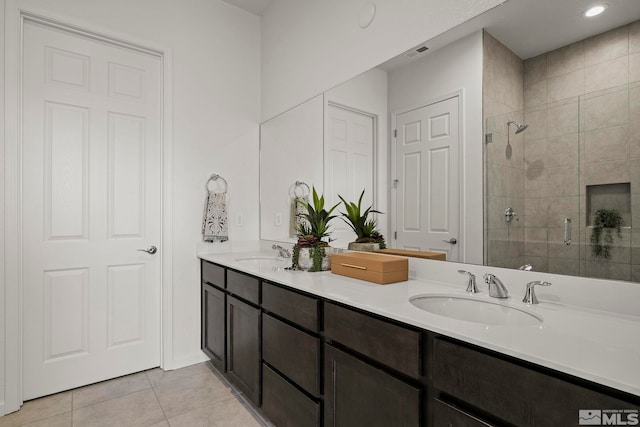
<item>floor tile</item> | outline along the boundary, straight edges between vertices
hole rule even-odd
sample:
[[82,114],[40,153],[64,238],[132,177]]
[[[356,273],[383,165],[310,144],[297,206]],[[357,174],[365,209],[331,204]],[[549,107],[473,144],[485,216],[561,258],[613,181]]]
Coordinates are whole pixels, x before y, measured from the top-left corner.
[[0,427],[15,427],[24,425],[36,421],[48,418],[71,411],[72,407],[72,396],[71,392],[64,392],[26,402],[20,410],[0,418]]
[[232,391],[212,373],[209,372],[206,374],[195,376],[180,378],[162,384],[154,388],[160,404],[168,419],[170,419],[182,414],[210,405],[218,401],[227,399],[232,396]]
[[68,412],[63,414],[58,415],[31,423],[24,425],[24,427],[72,427],[72,412]]
[[181,415],[174,418],[169,418],[170,427],[208,427],[212,426],[221,427],[227,426],[256,427],[261,427],[263,424],[256,419],[237,399],[234,395],[226,399],[218,401],[212,404]]
[[170,371],[163,371],[162,369],[158,368],[146,371],[147,376],[152,386],[154,387],[182,378],[199,375],[210,374],[212,373],[205,363],[201,363]]
[[20,411],[0,418],[0,427],[99,427],[104,426],[195,427],[199,426],[222,427],[273,426],[244,400],[244,396],[233,388],[224,377],[210,369],[209,365],[203,363],[165,372],[159,369],[155,369],[95,384],[27,402]]
[[145,372],[134,374],[95,384],[73,390],[73,410],[81,408],[143,390],[151,388],[150,383]]
[[148,389],[79,409],[73,411],[73,427],[109,427],[117,425],[128,426],[151,426],[159,423],[165,420],[164,414],[152,389]]

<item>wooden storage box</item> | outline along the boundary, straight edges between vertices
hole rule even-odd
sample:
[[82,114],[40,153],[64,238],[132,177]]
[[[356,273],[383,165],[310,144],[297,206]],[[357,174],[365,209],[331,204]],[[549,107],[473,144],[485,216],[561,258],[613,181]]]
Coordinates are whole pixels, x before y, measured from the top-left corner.
[[392,255],[396,255],[426,259],[446,261],[446,253],[441,252],[425,251],[398,249],[392,248],[394,249],[380,249],[373,252]]
[[399,256],[380,254],[369,252],[349,252],[340,254],[333,254],[331,257],[331,269],[332,273],[381,284],[388,284],[408,280],[408,258]]

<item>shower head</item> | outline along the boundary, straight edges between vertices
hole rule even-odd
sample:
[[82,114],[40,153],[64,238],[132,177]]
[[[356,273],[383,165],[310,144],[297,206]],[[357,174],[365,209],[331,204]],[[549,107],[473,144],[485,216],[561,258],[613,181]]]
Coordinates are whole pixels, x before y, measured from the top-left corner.
[[520,124],[512,120],[511,120],[507,122],[507,124],[508,126],[512,124],[513,124],[517,127],[516,128],[515,134],[518,134],[524,131],[529,125],[527,124]]

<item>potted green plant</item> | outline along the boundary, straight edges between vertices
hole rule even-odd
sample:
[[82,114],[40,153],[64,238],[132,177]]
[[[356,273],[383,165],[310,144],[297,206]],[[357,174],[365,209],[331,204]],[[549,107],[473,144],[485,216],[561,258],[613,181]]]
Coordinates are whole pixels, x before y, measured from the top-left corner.
[[592,247],[592,253],[595,258],[601,257],[605,259],[610,258],[610,248],[613,241],[612,231],[615,229],[619,238],[623,237],[621,236],[622,217],[616,209],[597,209],[594,214],[592,230],[590,240]]
[[313,203],[308,203],[302,200],[297,201],[305,207],[306,212],[297,215],[307,220],[299,222],[297,230],[298,242],[293,246],[292,263],[292,268],[301,270],[312,271],[321,271],[330,269],[330,252],[329,243],[323,239],[330,236],[329,225],[330,221],[336,217],[336,215],[331,215],[339,203],[327,210],[324,207],[325,200],[323,195],[319,197],[314,187],[313,190]]
[[383,213],[374,209],[370,206],[363,213],[361,205],[365,190],[363,190],[356,205],[354,202],[347,202],[343,197],[338,195],[344,206],[347,213],[341,212],[342,218],[345,222],[355,233],[357,237],[355,241],[348,244],[348,249],[360,251],[372,251],[386,248],[384,236],[377,230],[377,224],[375,218],[369,218],[369,214],[378,213]]

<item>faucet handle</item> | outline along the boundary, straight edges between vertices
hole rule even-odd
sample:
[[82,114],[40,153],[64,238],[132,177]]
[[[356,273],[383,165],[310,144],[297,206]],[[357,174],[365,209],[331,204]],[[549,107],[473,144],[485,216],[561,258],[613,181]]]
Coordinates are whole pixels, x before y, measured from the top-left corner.
[[553,283],[546,281],[533,281],[526,284],[526,292],[524,297],[523,302],[527,304],[538,304],[539,302],[535,294],[534,287],[537,286],[551,286]]
[[468,275],[468,279],[466,292],[474,294],[479,292],[476,284],[476,280],[475,275],[470,272],[463,270],[459,270],[457,271],[461,274],[466,274]]

